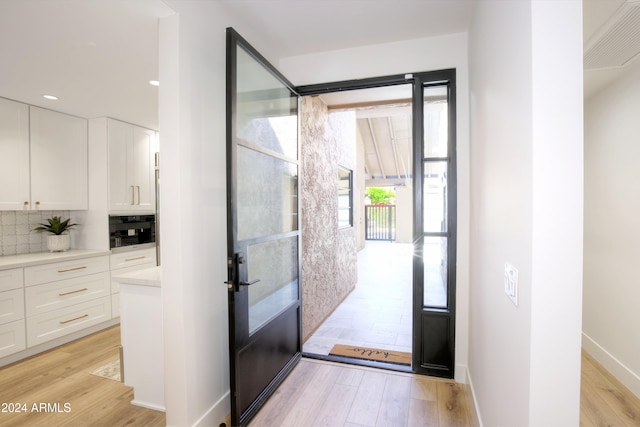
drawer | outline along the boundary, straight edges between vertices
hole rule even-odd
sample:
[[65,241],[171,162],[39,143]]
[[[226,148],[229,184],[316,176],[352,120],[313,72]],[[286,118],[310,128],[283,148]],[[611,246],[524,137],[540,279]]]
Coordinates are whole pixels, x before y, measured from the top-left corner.
[[23,319],[18,321],[0,325],[0,358],[24,350],[26,347],[25,320]]
[[111,295],[110,284],[110,276],[108,272],[103,272],[86,276],[69,279],[38,285],[28,287],[25,289],[26,309],[27,316],[31,316],[55,310],[98,298]]
[[23,268],[18,268],[16,269],[4,270],[0,270],[0,292],[6,291],[23,287]]
[[118,276],[123,274],[148,268],[151,268],[156,266],[155,262],[148,261],[147,263],[141,264],[136,264],[136,265],[111,271],[111,293],[118,293],[120,288],[120,282],[112,278],[115,276]]
[[117,293],[116,294],[112,294],[112,304],[111,302],[112,308],[112,318],[115,318],[120,317],[120,295],[121,294]]
[[109,271],[109,255],[104,256],[85,258],[77,260],[67,261],[28,267],[24,268],[24,281],[26,286],[31,286],[39,284],[62,280],[107,271]]
[[25,317],[24,300],[24,292],[22,288],[4,292],[0,292],[0,325],[16,321]]
[[150,263],[154,266],[156,265],[156,248],[149,248],[128,252],[124,252],[112,254],[110,256],[110,268],[113,270],[135,266],[139,266],[146,265]]
[[27,343],[29,347],[40,344],[45,342],[94,325],[110,320],[111,316],[111,296],[105,297],[50,312],[27,318],[26,323],[27,339]]

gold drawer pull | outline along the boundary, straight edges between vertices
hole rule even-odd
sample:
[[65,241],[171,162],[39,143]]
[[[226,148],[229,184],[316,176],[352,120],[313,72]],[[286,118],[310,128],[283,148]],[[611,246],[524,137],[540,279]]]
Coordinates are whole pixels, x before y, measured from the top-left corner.
[[80,266],[82,267],[78,267],[62,270],[58,270],[58,273],[63,273],[80,270],[88,268],[85,266]]
[[59,293],[59,296],[64,296],[72,294],[81,292],[86,291],[89,289],[85,287],[85,288],[80,289],[63,293]]
[[84,314],[84,315],[71,319],[64,321],[62,321],[58,322],[62,325],[62,324],[66,324],[74,321],[77,320],[84,318],[89,317],[89,314]]
[[137,257],[129,258],[125,259],[126,262],[138,260],[146,258],[146,256],[139,256]]

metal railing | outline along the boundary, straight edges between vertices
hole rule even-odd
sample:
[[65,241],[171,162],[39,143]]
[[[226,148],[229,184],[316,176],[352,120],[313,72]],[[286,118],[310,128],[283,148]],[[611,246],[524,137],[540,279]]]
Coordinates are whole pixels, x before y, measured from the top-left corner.
[[365,240],[378,240],[395,241],[396,237],[396,212],[395,205],[365,205]]

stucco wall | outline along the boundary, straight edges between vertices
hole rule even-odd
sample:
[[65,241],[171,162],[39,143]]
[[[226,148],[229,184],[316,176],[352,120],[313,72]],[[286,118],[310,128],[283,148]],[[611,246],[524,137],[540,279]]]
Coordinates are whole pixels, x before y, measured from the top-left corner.
[[337,206],[338,165],[356,171],[356,137],[355,116],[351,113],[328,113],[327,107],[319,97],[303,97],[301,104],[301,173],[300,177],[302,225],[302,282],[303,320],[303,339],[308,338],[322,322],[349,293],[354,287],[357,280],[356,267],[356,236],[354,228],[338,229]]

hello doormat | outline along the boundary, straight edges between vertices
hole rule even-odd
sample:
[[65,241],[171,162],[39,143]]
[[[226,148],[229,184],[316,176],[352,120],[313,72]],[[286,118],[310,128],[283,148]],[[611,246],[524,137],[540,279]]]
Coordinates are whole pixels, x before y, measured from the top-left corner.
[[411,365],[411,353],[391,350],[380,349],[346,345],[336,344],[329,353],[331,355],[348,357],[373,361],[383,362],[406,365]]

